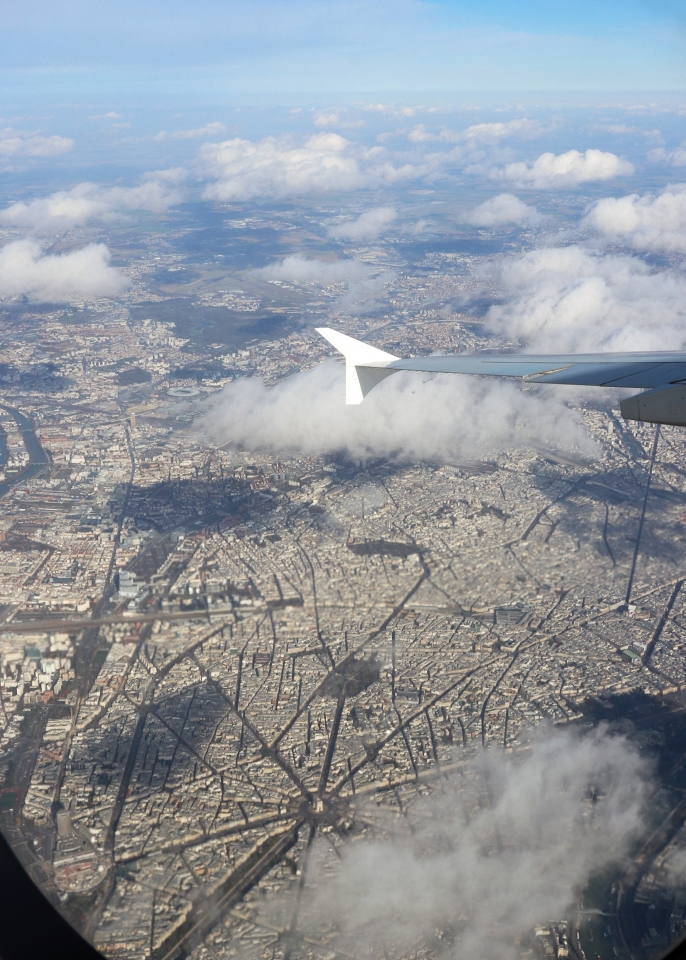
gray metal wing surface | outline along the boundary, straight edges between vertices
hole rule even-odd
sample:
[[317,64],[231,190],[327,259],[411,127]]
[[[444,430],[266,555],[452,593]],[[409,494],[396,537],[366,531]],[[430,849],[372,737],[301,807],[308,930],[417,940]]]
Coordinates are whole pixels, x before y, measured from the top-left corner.
[[387,377],[399,371],[458,374],[519,379],[534,383],[644,389],[645,393],[621,401],[622,416],[630,419],[686,426],[686,351],[576,354],[491,354],[449,355],[402,359],[329,328],[319,328],[318,332],[344,355],[346,362],[346,403],[358,405],[374,386]]
[[472,355],[434,356],[422,358],[400,359],[387,363],[386,369],[418,371],[432,373],[451,373],[516,378],[538,383],[639,388],[655,388],[686,380],[686,352],[649,353],[518,355]]

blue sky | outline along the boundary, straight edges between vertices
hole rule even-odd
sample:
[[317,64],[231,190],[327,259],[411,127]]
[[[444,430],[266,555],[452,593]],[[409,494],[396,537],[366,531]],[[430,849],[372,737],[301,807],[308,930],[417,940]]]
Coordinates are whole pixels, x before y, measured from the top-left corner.
[[115,5],[98,0],[30,0],[21,4],[3,0],[0,59],[5,108],[86,98],[95,102],[116,95],[138,103],[182,98],[224,103],[251,94],[275,95],[324,92],[359,93],[374,91],[583,91],[682,90],[686,80],[686,4],[672,0],[661,2],[598,0],[526,2],[447,0],[243,0],[165,0],[120,0]]
[[[151,225],[181,230],[194,257],[204,250],[195,231],[205,231],[212,255],[243,217],[274,208],[306,212],[321,233],[305,251],[331,256],[331,217],[346,218],[356,237],[361,229],[417,245],[467,242],[471,249],[499,250],[513,266],[502,275],[503,307],[501,327],[543,350],[584,348],[649,349],[683,345],[686,247],[686,106],[683,93],[686,35],[679,6],[638,2],[479,3],[415,0],[240,0],[219,4],[216,0],[97,3],[92,0],[27,0],[22,6],[6,4],[0,36],[0,216],[0,295],[52,299],[117,295],[130,287],[115,259],[136,264],[128,238],[140,228],[140,251]],[[281,231],[276,255],[266,242],[237,246],[261,270],[288,250],[288,230],[269,220],[269,230]],[[277,266],[276,278],[327,276],[328,262],[301,256]],[[340,259],[369,302],[377,303],[365,263],[345,255]],[[68,257],[51,251],[55,237],[75,245]],[[545,311],[538,308],[542,274],[548,278]],[[572,306],[563,320],[555,304],[568,298]]]

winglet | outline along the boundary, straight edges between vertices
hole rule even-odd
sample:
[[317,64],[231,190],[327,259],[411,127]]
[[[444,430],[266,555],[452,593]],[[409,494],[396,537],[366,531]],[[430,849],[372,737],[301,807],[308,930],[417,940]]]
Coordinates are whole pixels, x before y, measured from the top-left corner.
[[370,390],[382,380],[397,370],[388,368],[388,364],[400,358],[329,328],[316,328],[320,334],[345,356],[346,364],[346,405],[359,404]]

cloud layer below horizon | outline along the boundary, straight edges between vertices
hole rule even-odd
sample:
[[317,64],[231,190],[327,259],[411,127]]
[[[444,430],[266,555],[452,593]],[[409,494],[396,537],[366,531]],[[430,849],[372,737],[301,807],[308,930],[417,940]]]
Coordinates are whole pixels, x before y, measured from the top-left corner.
[[[409,154],[393,153],[383,146],[364,147],[334,132],[319,133],[300,143],[288,137],[267,137],[257,142],[237,138],[216,143],[206,143],[200,148],[195,166],[196,175],[208,181],[203,193],[204,199],[226,202],[259,198],[282,198],[377,188],[412,180],[444,178],[455,170],[538,189],[569,189],[585,183],[604,181],[631,174],[635,166],[611,152],[588,148],[584,154],[574,149],[559,155],[547,152],[530,161],[520,161],[498,166],[503,155],[500,144],[503,139],[521,134],[524,129],[529,136],[539,135],[539,126],[524,120],[507,123],[478,124],[462,132],[442,130],[439,134],[429,133],[423,124],[412,129],[408,139],[421,150]],[[424,145],[437,141],[456,143],[451,149],[438,150]]]
[[50,158],[71,151],[74,146],[74,139],[58,135],[45,136],[37,132],[29,132],[7,127],[0,130],[0,162],[28,158]]
[[133,210],[145,210],[160,213],[179,203],[183,196],[179,185],[184,176],[184,171],[177,169],[153,172],[145,177],[140,185],[133,187],[105,187],[89,182],[80,183],[69,190],[55,192],[49,196],[25,202],[14,202],[0,212],[0,225],[35,234],[49,234],[62,233],[95,220],[111,220]]

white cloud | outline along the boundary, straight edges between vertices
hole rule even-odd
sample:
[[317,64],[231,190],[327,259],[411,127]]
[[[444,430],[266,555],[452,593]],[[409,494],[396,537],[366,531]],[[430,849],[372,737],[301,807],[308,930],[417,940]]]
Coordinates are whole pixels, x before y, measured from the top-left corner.
[[37,133],[31,133],[10,128],[0,129],[0,157],[5,159],[29,157],[52,157],[72,150],[74,146],[74,139],[55,135],[46,137]]
[[523,118],[505,122],[480,123],[470,126],[464,133],[465,139],[485,141],[498,140],[515,135],[537,135],[541,132],[542,128],[539,122]]
[[562,441],[567,449],[593,449],[575,414],[565,406],[563,391],[524,392],[511,382],[478,380],[468,377],[397,373],[377,386],[360,406],[345,406],[345,366],[330,361],[290,378],[268,390],[258,379],[238,379],[222,391],[207,421],[207,429],[218,442],[235,441],[251,449],[300,451],[308,455],[346,451],[354,456],[382,456],[413,460],[485,455],[526,444],[534,439],[557,447]]
[[438,136],[429,132],[424,124],[418,124],[408,133],[408,139],[412,142],[416,143],[431,142],[440,138]]
[[378,298],[382,295],[387,284],[396,277],[392,271],[379,271],[368,265],[352,259],[329,261],[290,256],[280,262],[266,267],[251,271],[252,275],[263,279],[311,283],[322,285],[346,285],[346,290],[336,302],[336,309],[341,312],[359,314],[372,312],[378,308]]
[[682,167],[686,166],[686,141],[673,150],[669,151],[661,147],[651,150],[648,154],[648,159],[653,162],[660,163],[675,167]]
[[418,174],[412,166],[396,168],[383,159],[383,147],[363,149],[335,133],[319,133],[298,147],[288,139],[268,137],[258,142],[235,139],[216,144],[204,144],[199,153],[199,170],[202,176],[216,181],[207,186],[203,194],[206,199],[222,201],[245,200],[259,196],[282,197],[331,192],[348,191],[395,181]]
[[678,270],[655,271],[636,257],[593,254],[577,246],[536,250],[504,261],[499,267],[500,291],[508,302],[491,308],[487,317],[491,327],[507,337],[526,341],[532,350],[543,352],[578,352],[683,349],[686,344],[686,277]]
[[432,225],[431,221],[421,219],[412,224],[405,224],[401,229],[401,233],[408,235],[414,235],[416,236],[424,233],[431,229]]
[[686,847],[683,843],[683,838],[677,834],[678,842],[670,844],[666,851],[667,855],[663,862],[663,868],[666,875],[665,879],[670,887],[675,888],[683,887],[686,882]]
[[313,119],[313,124],[319,127],[323,127],[340,124],[340,115],[336,112],[332,112],[326,113],[322,112],[315,115]]
[[649,194],[642,196],[635,194],[619,198],[606,198],[597,202],[585,217],[583,224],[591,227],[607,237],[622,241],[636,249],[665,253],[686,253],[686,183],[668,187],[658,196]]
[[313,119],[313,124],[320,128],[336,126],[342,129],[350,129],[365,126],[365,121],[359,118],[354,118],[339,111],[332,111],[328,112],[321,112],[316,114]]
[[490,174],[492,179],[510,181],[539,188],[570,187],[587,182],[608,180],[617,176],[631,174],[634,170],[633,165],[612,153],[589,148],[584,154],[576,150],[571,150],[563,154],[555,155],[551,152],[544,153],[534,161],[510,163],[503,169],[493,169]]
[[645,137],[653,139],[660,138],[661,134],[659,129],[648,130],[635,126],[630,126],[620,123],[607,126],[607,131],[615,135],[633,135]]
[[205,137],[216,137],[226,132],[227,128],[223,122],[219,121],[213,121],[202,127],[193,129],[180,129],[170,133],[166,131],[162,131],[153,138],[160,141],[170,138],[179,139],[197,139]]
[[[535,186],[568,185],[594,179],[603,179],[633,170],[631,165],[612,154],[590,150],[583,154],[573,151],[558,157],[548,153],[531,163],[510,164],[503,169],[491,169],[500,158],[505,157],[503,142],[507,137],[536,135],[541,128],[536,121],[523,119],[506,122],[479,124],[457,132],[443,128],[436,134],[429,132],[423,124],[414,127],[408,138],[417,144],[437,141],[453,144],[451,149],[423,153],[411,162],[395,159],[381,146],[368,147],[354,143],[335,132],[322,132],[297,145],[290,137],[268,137],[258,142],[236,139],[201,146],[195,169],[201,177],[210,181],[203,194],[206,199],[222,201],[248,200],[259,196],[276,198],[377,188],[411,179],[442,177],[452,167],[461,167],[470,172],[505,180],[520,180]],[[315,122],[325,126],[344,116],[340,112],[316,115]]]
[[350,143],[337,134],[321,134],[311,138],[301,147],[290,146],[285,141],[269,137],[257,143],[239,139],[229,140],[216,145],[204,145],[200,152],[200,158],[205,174],[216,178],[216,182],[207,187],[204,194],[207,199],[224,200],[247,199],[258,196],[284,196],[342,190],[351,190],[364,186],[364,177],[356,159],[349,154]]
[[363,279],[369,276],[371,272],[370,267],[355,260],[343,260],[327,261],[316,259],[303,258],[298,256],[288,256],[278,263],[251,271],[252,276],[267,279],[289,281],[311,282],[321,284],[343,283],[353,279]]
[[57,192],[47,197],[27,202],[15,202],[0,212],[0,224],[7,227],[14,227],[26,232],[51,234],[71,229],[97,219],[112,219],[123,212],[138,209],[161,213],[180,201],[183,197],[177,183],[183,176],[183,170],[173,169],[150,173],[140,186],[107,188],[88,182],[79,184],[70,190]]
[[544,218],[535,207],[526,204],[511,194],[503,193],[491,198],[478,206],[465,217],[466,222],[483,227],[496,227],[507,224],[522,225],[530,225],[540,223]]
[[[414,117],[418,112],[422,112],[424,108],[420,106],[401,105],[393,104],[378,103],[374,104],[366,104],[361,108],[367,112],[377,113],[385,116],[398,117]],[[433,112],[431,108],[426,112]]]
[[0,251],[0,297],[18,297],[25,296],[34,301],[47,302],[68,302],[74,299],[115,296],[131,285],[129,280],[110,264],[110,252],[104,244],[91,244],[78,250],[58,255],[44,255],[39,243],[29,240],[21,240],[6,244]]
[[496,122],[475,124],[462,131],[456,131],[443,126],[438,133],[428,132],[424,124],[420,124],[414,127],[407,136],[410,141],[418,143],[422,142],[439,141],[455,143],[464,142],[469,144],[486,143],[493,143],[512,136],[527,137],[539,136],[543,128],[539,122],[523,118],[505,122]]
[[[607,869],[627,854],[631,843],[645,832],[649,782],[646,764],[627,742],[597,731],[585,737],[551,732],[524,757],[507,757],[493,749],[467,763],[458,782],[442,779],[441,788],[415,801],[409,800],[401,817],[371,803],[362,813],[375,825],[372,837],[348,844],[339,860],[324,839],[316,843],[307,873],[306,906],[299,921],[300,932],[315,941],[335,930],[338,938],[330,945],[344,956],[425,955],[426,939],[447,928],[452,932],[446,954],[457,960],[512,960],[518,953],[512,941],[531,933],[533,927],[567,916],[591,875]],[[594,804],[588,799],[593,789],[598,799]]]
[[397,211],[391,207],[377,207],[363,213],[355,220],[343,223],[329,229],[329,236],[339,239],[362,240],[376,238],[386,231],[390,225],[397,217]]

